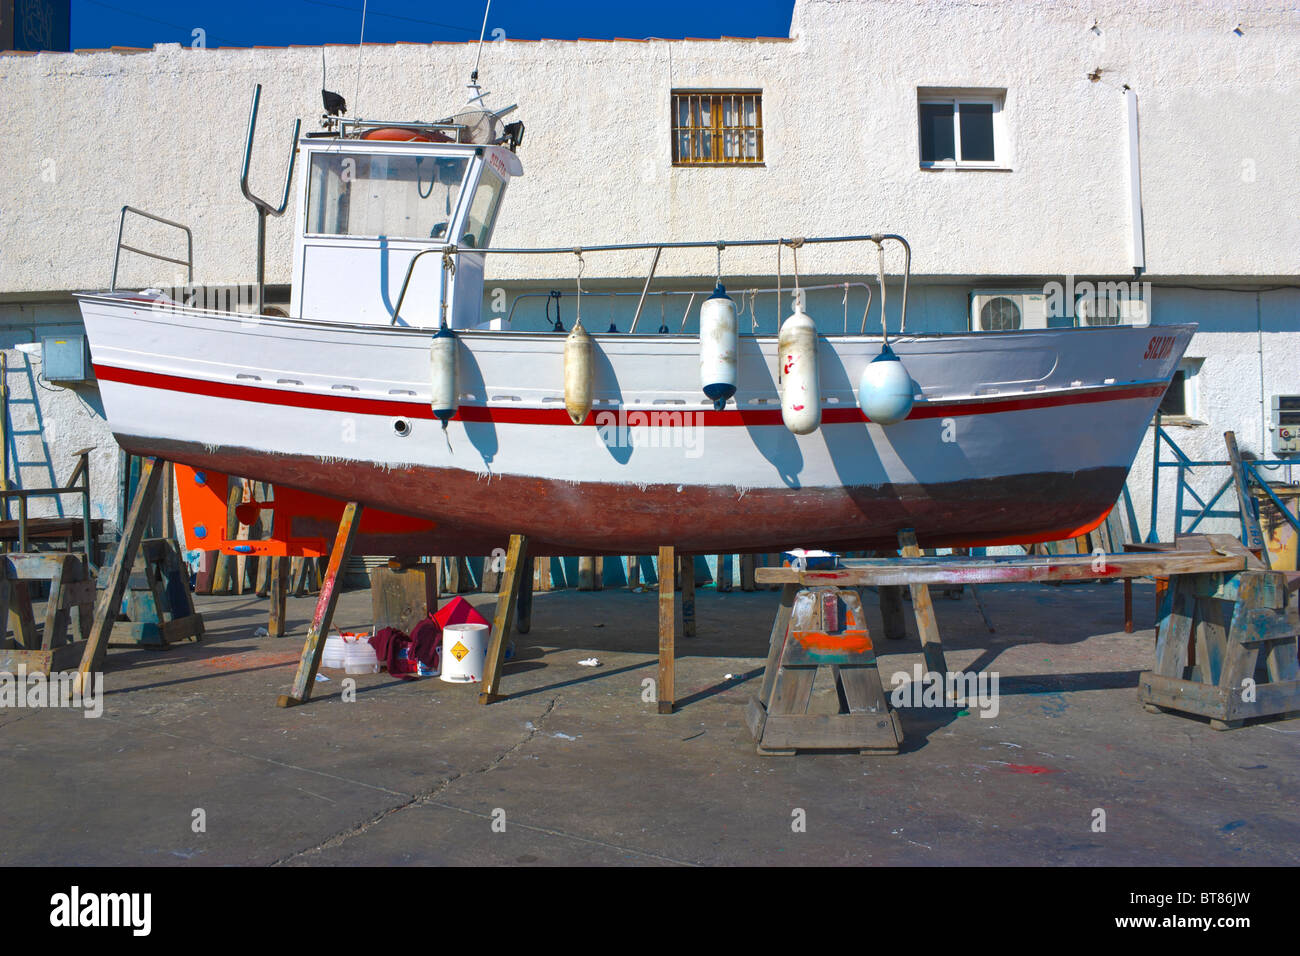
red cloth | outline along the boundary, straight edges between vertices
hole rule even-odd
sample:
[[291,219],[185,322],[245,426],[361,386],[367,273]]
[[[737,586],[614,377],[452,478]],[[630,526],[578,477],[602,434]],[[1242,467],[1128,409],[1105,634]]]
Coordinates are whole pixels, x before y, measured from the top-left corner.
[[385,627],[376,632],[368,641],[374,649],[379,660],[392,672],[396,670],[397,655],[400,649],[408,643],[410,639],[405,633],[394,627]]
[[440,660],[442,628],[431,615],[416,624],[411,635],[410,656],[428,668],[438,669]]

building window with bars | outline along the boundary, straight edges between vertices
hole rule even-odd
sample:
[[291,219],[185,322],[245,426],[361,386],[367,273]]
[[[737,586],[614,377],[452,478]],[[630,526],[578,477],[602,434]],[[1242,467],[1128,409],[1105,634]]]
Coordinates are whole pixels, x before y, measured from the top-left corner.
[[674,166],[696,166],[763,165],[764,158],[761,90],[708,91],[675,90],[672,95],[673,121],[672,160]]

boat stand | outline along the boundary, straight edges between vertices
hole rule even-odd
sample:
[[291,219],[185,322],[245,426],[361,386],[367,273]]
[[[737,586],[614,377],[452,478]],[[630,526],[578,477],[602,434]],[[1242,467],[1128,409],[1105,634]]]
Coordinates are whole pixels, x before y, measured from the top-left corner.
[[[792,755],[801,750],[856,750],[862,753],[897,753],[903,737],[898,714],[889,708],[857,591],[829,586],[800,589],[796,583],[785,583],[782,589],[781,605],[773,626],[769,653],[760,696],[750,698],[745,717],[761,755]],[[818,714],[810,711],[814,686],[820,678],[833,680],[839,707],[836,714]]]
[[323,654],[325,639],[331,626],[341,587],[343,573],[361,518],[364,506],[354,501],[346,504],[340,521],[313,617],[300,658],[298,668],[289,694],[279,695],[276,706],[289,707],[305,703],[309,700]]
[[95,604],[92,624],[80,662],[74,687],[76,693],[83,692],[91,675],[100,671],[103,667],[113,626],[118,617],[134,565],[154,503],[159,493],[166,462],[158,457],[145,457],[142,461],[138,484],[124,523],[121,539],[115,552],[105,587],[99,593]]
[[[1285,573],[1269,571],[1233,537],[1218,535],[1179,536],[1172,550],[1142,553],[972,558],[965,556],[846,559],[837,569],[758,568],[757,582],[783,584],[782,603],[775,620],[761,697],[752,700],[746,716],[762,753],[787,753],[804,749],[857,749],[867,752],[890,752],[880,728],[845,719],[887,702],[874,696],[875,685],[860,685],[856,701],[842,680],[850,650],[856,645],[858,668],[875,667],[869,637],[857,624],[849,589],[911,587],[928,669],[946,677],[941,645],[931,603],[916,598],[931,585],[987,584],[1167,577],[1171,582],[1161,609],[1154,670],[1140,675],[1139,697],[1148,710],[1168,710],[1205,716],[1216,729],[1233,729],[1250,717],[1300,715],[1300,665],[1296,664],[1300,625]],[[807,714],[814,664],[836,668],[840,715]],[[839,632],[828,626],[828,594],[836,594],[847,610],[845,616],[830,615]]]

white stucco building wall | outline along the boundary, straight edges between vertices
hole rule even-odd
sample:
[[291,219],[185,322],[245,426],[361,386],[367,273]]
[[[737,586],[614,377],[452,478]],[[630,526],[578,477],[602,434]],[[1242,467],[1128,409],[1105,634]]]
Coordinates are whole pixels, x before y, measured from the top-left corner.
[[[1192,457],[1222,458],[1222,431],[1234,429],[1244,449],[1269,456],[1263,405],[1276,393],[1300,393],[1300,131],[1283,120],[1300,110],[1300,15],[1284,0],[1257,0],[1228,7],[1175,0],[984,4],[962,0],[797,0],[789,38],[706,41],[501,41],[485,49],[481,74],[496,106],[515,102],[528,130],[520,153],[526,175],[511,185],[493,242],[501,246],[567,246],[615,242],[899,232],[914,249],[909,331],[964,330],[973,290],[1038,289],[1065,276],[1132,279],[1133,256],[1125,86],[1138,99],[1145,279],[1153,284],[1153,321],[1201,323],[1188,356],[1205,360],[1195,380],[1193,421],[1170,429]],[[0,180],[0,344],[7,347],[79,321],[69,292],[108,285],[120,207],[127,202],[193,227],[197,281],[212,284],[250,282],[255,268],[255,214],[237,189],[251,88],[264,84],[251,185],[260,196],[279,197],[293,118],[313,130],[320,110],[320,48],[198,50],[165,44],[150,51],[0,56],[0,92],[6,102],[11,174]],[[356,47],[327,47],[331,86],[348,96],[351,115],[433,119],[459,109],[474,50],[466,44],[366,46],[359,89],[354,89]],[[765,165],[757,168],[674,168],[670,158],[672,89],[754,88],[763,92]],[[920,88],[1003,90],[1007,152],[996,169],[934,171],[919,164],[917,95]],[[47,392],[36,386],[43,422],[81,421],[51,434],[11,434],[19,460],[64,462],[85,443],[112,448],[90,390]],[[491,258],[487,287],[516,293],[574,287],[572,260]],[[875,276],[868,247],[805,248],[798,264],[807,283]],[[595,288],[638,288],[646,255],[588,256],[585,279]],[[705,288],[714,269],[712,251],[664,256],[658,270],[667,287]],[[267,277],[280,297],[290,278],[294,221],[288,216],[269,223]],[[731,285],[774,284],[775,255],[731,250],[724,261]],[[116,514],[116,456],[96,451],[97,513]],[[170,267],[124,256],[122,284],[140,286],[176,282]],[[814,294],[811,309],[827,331],[843,321],[839,292]],[[1139,454],[1130,486],[1146,525],[1150,449]],[[178,255],[176,236],[136,225],[127,240]],[[541,298],[520,306],[520,325],[540,324]],[[11,388],[17,396],[26,358],[10,351]],[[776,326],[771,296],[757,305],[766,331]],[[634,300],[623,300],[613,314],[624,329]],[[643,321],[658,325],[659,305],[652,298]]]

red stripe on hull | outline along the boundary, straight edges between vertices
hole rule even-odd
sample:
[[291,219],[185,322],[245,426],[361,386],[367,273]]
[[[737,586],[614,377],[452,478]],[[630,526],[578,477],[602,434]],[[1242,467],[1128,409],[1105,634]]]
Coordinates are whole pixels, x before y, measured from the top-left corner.
[[[129,385],[248,402],[354,414],[390,416],[432,420],[434,416],[429,403],[355,397],[333,393],[307,392],[189,378],[148,371],[97,364],[93,366],[98,379]],[[1128,386],[1110,386],[1089,391],[1056,393],[1003,399],[970,399],[957,402],[927,402],[915,406],[908,420],[966,416],[1163,396],[1165,384]],[[682,413],[691,414],[691,426],[734,427],[784,425],[780,408],[737,410],[624,409],[627,414],[647,414],[650,421],[671,423],[674,414],[680,426]],[[565,426],[573,427],[565,409],[512,408],[465,405],[459,407],[453,421]],[[860,423],[871,421],[858,407],[823,407],[822,425]],[[591,411],[583,425],[614,424],[598,416],[616,413],[614,408]]]

